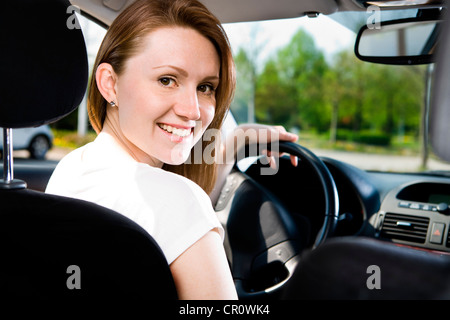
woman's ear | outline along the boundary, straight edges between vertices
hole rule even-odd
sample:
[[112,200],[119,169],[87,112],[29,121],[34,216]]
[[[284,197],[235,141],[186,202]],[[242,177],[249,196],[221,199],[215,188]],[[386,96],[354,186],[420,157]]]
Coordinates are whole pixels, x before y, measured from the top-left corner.
[[117,105],[117,97],[116,86],[117,76],[114,71],[112,67],[109,63],[103,63],[98,66],[96,73],[96,81],[98,89],[106,101],[109,103],[112,101]]

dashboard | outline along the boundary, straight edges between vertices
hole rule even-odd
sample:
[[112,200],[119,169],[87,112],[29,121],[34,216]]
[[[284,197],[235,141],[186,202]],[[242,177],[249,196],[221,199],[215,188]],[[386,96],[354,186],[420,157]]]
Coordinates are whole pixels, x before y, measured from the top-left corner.
[[434,250],[450,252],[449,232],[450,218],[450,211],[448,207],[450,196],[450,184],[435,179],[424,178],[399,186],[388,193],[381,206],[379,213],[372,218],[371,222],[375,229],[377,237],[395,242]]
[[[354,226],[354,230],[360,225],[360,230],[352,234],[360,234],[373,237],[403,245],[435,251],[444,252],[450,252],[449,228],[450,224],[450,178],[426,173],[418,174],[373,172],[367,172],[329,158],[324,160],[337,182],[341,206],[345,208],[351,206],[348,202],[361,203],[363,215],[363,223]],[[345,183],[351,187],[341,188]]]

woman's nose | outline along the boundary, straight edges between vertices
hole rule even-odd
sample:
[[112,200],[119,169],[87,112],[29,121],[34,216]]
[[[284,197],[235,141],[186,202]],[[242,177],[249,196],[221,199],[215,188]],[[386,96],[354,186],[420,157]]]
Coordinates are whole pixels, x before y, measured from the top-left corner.
[[179,116],[188,120],[198,120],[200,117],[200,108],[199,101],[196,88],[195,90],[187,90],[180,98],[174,109],[175,113]]

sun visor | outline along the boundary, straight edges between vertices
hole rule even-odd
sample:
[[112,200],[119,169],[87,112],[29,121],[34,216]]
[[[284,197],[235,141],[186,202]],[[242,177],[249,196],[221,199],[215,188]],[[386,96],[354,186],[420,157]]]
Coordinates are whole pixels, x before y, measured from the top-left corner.
[[311,14],[321,13],[327,15],[333,13],[337,10],[337,3],[333,0],[318,0],[310,1],[288,0],[225,0],[199,0],[211,11],[217,16],[222,23],[253,21],[275,19],[293,18]]

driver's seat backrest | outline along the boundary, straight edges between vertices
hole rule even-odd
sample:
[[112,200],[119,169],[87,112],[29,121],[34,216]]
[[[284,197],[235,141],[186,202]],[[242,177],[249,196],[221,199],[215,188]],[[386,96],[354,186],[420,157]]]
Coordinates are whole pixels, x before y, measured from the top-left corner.
[[171,274],[165,258],[159,247],[148,233],[130,220],[115,212],[92,203],[74,199],[45,194],[32,190],[23,189],[19,190],[0,190],[0,202],[2,206],[0,214],[0,236],[2,263],[0,263],[0,296],[10,299],[21,297],[31,297],[39,299],[83,298],[96,299],[176,299],[176,292]]
[[[26,183],[13,179],[11,154],[4,148],[5,165],[0,186],[0,293],[2,298],[15,299],[22,297],[32,297],[36,299],[86,298],[95,299],[176,299],[177,295],[170,269],[160,248],[151,236],[137,224],[118,213],[89,202],[47,194],[27,189]],[[81,30],[78,26],[68,0],[15,0],[3,3],[0,12],[0,126],[4,128],[17,128],[42,125],[60,119],[77,108],[83,97],[86,89],[88,70],[86,48]]]

